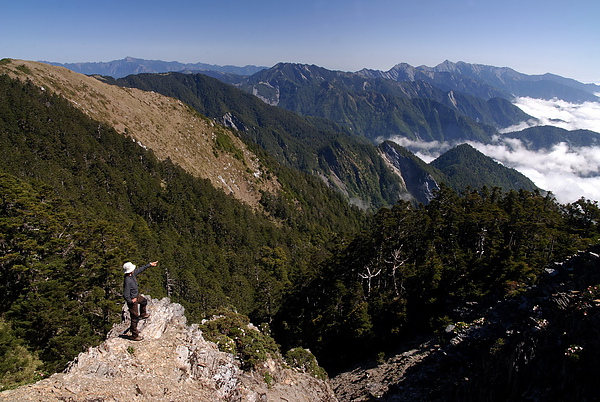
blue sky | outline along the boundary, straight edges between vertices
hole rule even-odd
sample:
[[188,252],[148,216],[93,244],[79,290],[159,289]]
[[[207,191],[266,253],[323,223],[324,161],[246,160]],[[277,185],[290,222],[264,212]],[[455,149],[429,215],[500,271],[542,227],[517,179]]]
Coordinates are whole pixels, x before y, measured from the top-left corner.
[[281,61],[314,64],[333,70],[355,71],[364,68],[388,70],[398,63],[433,66],[448,60],[510,67],[527,74],[553,73],[587,82],[600,82],[600,2],[596,0],[557,1],[553,0],[348,0],[260,1],[223,0],[115,1],[18,0],[3,2],[0,29],[0,57],[61,62],[111,61],[129,56],[147,59],[243,66],[249,64],[271,66]]

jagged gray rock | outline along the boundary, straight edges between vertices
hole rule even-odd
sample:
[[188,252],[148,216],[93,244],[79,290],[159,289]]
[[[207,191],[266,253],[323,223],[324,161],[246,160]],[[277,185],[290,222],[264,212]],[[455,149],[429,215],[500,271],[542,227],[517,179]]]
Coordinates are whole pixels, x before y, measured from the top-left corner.
[[[337,401],[329,383],[284,366],[280,359],[269,359],[259,371],[246,372],[240,369],[239,363],[232,354],[219,351],[216,344],[205,340],[197,324],[187,325],[183,307],[165,298],[158,300],[147,297],[150,316],[147,320],[141,320],[139,325],[144,341],[134,342],[121,336],[129,326],[128,314],[123,314],[127,319],[113,327],[102,344],[80,354],[65,370],[39,382],[0,393],[0,401],[168,401],[296,401],[300,402],[319,401]],[[273,379],[268,385],[265,381],[265,372]]]

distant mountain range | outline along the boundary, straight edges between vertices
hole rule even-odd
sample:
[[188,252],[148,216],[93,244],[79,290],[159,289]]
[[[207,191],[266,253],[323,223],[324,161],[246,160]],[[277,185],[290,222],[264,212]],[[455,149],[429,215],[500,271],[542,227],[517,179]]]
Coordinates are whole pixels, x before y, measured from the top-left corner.
[[[379,99],[382,105],[391,102],[396,108],[389,108],[402,114],[396,120],[403,118],[411,125],[411,119],[405,116],[412,114],[423,132],[445,133],[454,132],[458,140],[461,132],[488,141],[496,131],[492,127],[477,123],[438,102],[415,98],[415,103],[410,99],[372,93],[365,95],[353,91],[360,86],[353,73],[341,73],[319,68],[290,64],[280,64],[273,68],[256,74],[248,78],[257,82],[264,73],[280,77],[280,94],[292,103],[310,105],[319,99],[318,83],[322,77],[327,77],[334,83],[327,86],[331,100],[320,105],[320,110],[329,110],[331,114],[300,115],[284,108],[269,105],[249,93],[248,87],[238,88],[202,74],[137,74],[120,79],[102,78],[108,83],[155,92],[179,99],[193,107],[200,113],[221,123],[238,130],[243,137],[259,145],[281,163],[307,173],[316,174],[332,187],[344,194],[353,204],[370,209],[393,204],[399,199],[427,203],[442,182],[460,191],[466,184],[476,188],[484,185],[501,187],[506,190],[523,188],[531,191],[537,187],[518,171],[500,165],[471,147],[461,147],[463,158],[455,158],[450,170],[436,169],[422,161],[406,149],[388,141],[379,144],[364,128],[370,126],[373,99]],[[347,120],[331,118],[336,114],[347,116]],[[465,171],[462,175],[455,172],[462,167]],[[459,123],[463,125],[462,131],[456,128]],[[397,88],[397,84],[392,83],[391,88]],[[346,99],[336,103],[334,99]],[[300,93],[296,98],[294,92]]]
[[324,118],[351,129],[353,133],[375,141],[396,136],[401,136],[416,140],[431,141],[441,141],[474,140],[486,142],[493,136],[497,129],[516,124],[533,118],[503,98],[484,99],[453,90],[447,91],[422,81],[399,82],[383,78],[369,78],[356,73],[332,71],[313,65],[281,63],[248,77],[237,77],[236,81],[230,76],[225,80],[269,103],[295,112],[299,114]]
[[124,77],[131,74],[148,73],[178,72],[187,71],[197,72],[202,71],[215,71],[225,73],[241,75],[251,75],[265,68],[249,65],[244,67],[230,66],[222,66],[204,63],[183,63],[174,61],[147,60],[130,57],[126,57],[125,59],[115,60],[107,62],[91,62],[71,63],[43,62],[49,64],[64,67],[81,74],[110,76],[116,78]]
[[562,142],[576,146],[594,146],[600,143],[600,134],[590,131],[584,133],[561,130],[551,126],[541,126],[531,130],[500,134],[500,130],[513,126],[518,122],[536,120],[511,103],[517,95],[535,98],[556,98],[568,101],[600,101],[594,93],[600,93],[600,85],[584,84],[554,75],[529,76],[510,69],[463,63],[446,62],[434,68],[420,67],[416,68],[401,63],[386,73],[364,70],[354,73],[327,70],[313,65],[281,63],[246,77],[218,74],[212,75],[257,96],[267,103],[284,108],[305,116],[314,116],[330,120],[376,143],[389,139],[401,137],[416,141],[443,142],[457,144],[467,141],[490,143],[499,136],[524,140],[529,149],[545,149]]
[[[385,72],[365,69],[355,72],[332,71],[315,65],[280,63],[270,68],[248,66],[244,71],[199,63],[194,65],[128,58],[108,63],[78,63],[77,70],[112,84],[156,92],[179,99],[208,117],[237,130],[248,140],[259,145],[282,164],[316,175],[358,205],[371,209],[392,204],[399,198],[426,203],[439,183],[444,182],[458,190],[464,186],[499,185],[504,188],[535,188],[534,184],[522,177],[513,177],[517,172],[497,164],[482,168],[483,159],[473,147],[459,147],[451,161],[435,164],[419,163],[406,156],[417,150],[386,144],[386,140],[405,138],[411,141],[458,145],[469,141],[490,144],[498,138],[518,138],[531,150],[547,149],[562,142],[576,146],[593,146],[600,143],[600,134],[583,130],[572,132],[547,126],[516,132],[500,134],[503,129],[534,119],[512,104],[515,97],[556,98],[571,102],[599,101],[600,86],[588,84],[550,74],[530,76],[508,68],[446,61],[435,67],[415,67],[402,63]],[[135,72],[119,79],[128,70]]]
[[506,67],[499,67],[461,62],[455,63],[446,61],[434,67],[421,66],[413,67],[405,63],[398,64],[386,72],[364,69],[357,73],[363,76],[373,78],[384,78],[401,82],[423,81],[431,84],[441,89],[458,91],[487,99],[498,97],[509,99],[514,96],[524,96],[542,99],[551,99],[556,98],[571,102],[578,103],[586,101],[596,101],[600,100],[595,94],[600,92],[600,85],[586,84],[577,81],[552,74],[536,75],[527,75]]
[[[583,83],[553,74],[531,75],[520,73],[510,68],[460,62],[455,63],[447,60],[434,67],[422,66],[414,67],[406,63],[400,63],[387,71],[364,69],[358,71],[354,74],[368,78],[380,78],[400,82],[421,82],[430,84],[443,91],[455,91],[485,99],[497,97],[509,99],[515,96],[528,96],[533,98],[548,99],[557,98],[572,102],[596,101],[600,100],[595,94],[600,93],[600,85]],[[249,76],[270,67],[249,65],[242,67],[228,65],[224,66],[204,63],[183,63],[175,61],[148,60],[130,57],[124,59],[102,62],[63,63],[43,61],[45,63],[65,67],[73,71],[88,75],[100,75],[120,78],[132,74],[174,72],[203,72],[221,78],[228,75]]]

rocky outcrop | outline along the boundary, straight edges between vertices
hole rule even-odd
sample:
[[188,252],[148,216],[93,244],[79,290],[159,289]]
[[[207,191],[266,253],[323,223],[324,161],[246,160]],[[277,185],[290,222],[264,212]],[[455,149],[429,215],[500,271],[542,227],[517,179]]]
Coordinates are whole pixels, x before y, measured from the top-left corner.
[[434,192],[439,189],[438,184],[431,174],[426,170],[431,168],[427,166],[415,156],[406,150],[402,154],[401,147],[389,141],[384,141],[379,147],[381,155],[390,167],[403,181],[410,197],[407,201],[415,200],[418,203],[428,204],[434,197]]
[[259,369],[249,372],[243,371],[233,355],[219,351],[216,344],[206,341],[196,324],[187,325],[183,307],[166,298],[159,300],[149,298],[148,310],[151,316],[138,324],[144,339],[135,343],[123,336],[129,325],[128,319],[114,326],[104,343],[79,355],[64,372],[55,374],[42,381],[12,390],[0,393],[0,401],[180,401],[333,401],[337,400],[328,382],[317,379],[309,375],[284,366],[283,362],[276,357],[268,360]]
[[399,350],[381,363],[369,362],[332,378],[331,382],[338,399],[346,401],[427,401],[434,402],[457,401],[596,401],[600,392],[600,385],[596,379],[597,365],[600,360],[600,244],[581,252],[566,261],[549,266],[536,285],[522,291],[507,299],[485,303],[473,303],[456,312],[461,319],[449,325],[440,333],[427,339],[416,339],[412,345],[407,342],[399,346]]

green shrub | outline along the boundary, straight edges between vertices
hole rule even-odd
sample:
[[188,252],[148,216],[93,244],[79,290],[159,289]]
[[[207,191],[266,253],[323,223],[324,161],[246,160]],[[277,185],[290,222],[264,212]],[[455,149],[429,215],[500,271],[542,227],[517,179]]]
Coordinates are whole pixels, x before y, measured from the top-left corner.
[[42,363],[39,359],[37,353],[29,351],[25,346],[23,341],[17,337],[10,324],[0,318],[0,390],[9,389],[30,382],[36,381],[44,377],[44,373],[38,370]]
[[297,347],[288,351],[285,356],[286,362],[292,367],[300,370],[320,379],[324,380],[328,378],[326,371],[321,367],[319,366],[315,356],[307,349],[301,347]]
[[221,351],[234,354],[240,361],[243,369],[254,369],[261,363],[267,360],[270,354],[274,356],[279,354],[279,349],[273,338],[269,334],[266,328],[261,331],[250,324],[248,317],[234,312],[224,312],[204,322],[200,327],[206,340],[216,343]]

